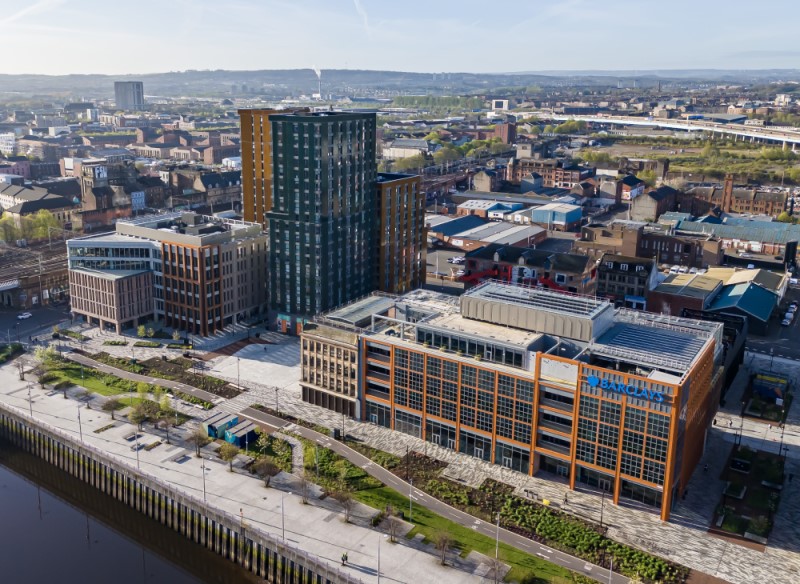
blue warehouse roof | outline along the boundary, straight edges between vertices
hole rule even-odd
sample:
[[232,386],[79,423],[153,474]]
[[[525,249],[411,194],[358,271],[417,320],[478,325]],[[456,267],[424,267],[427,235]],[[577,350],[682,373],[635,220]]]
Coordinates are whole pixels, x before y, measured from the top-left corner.
[[710,311],[723,311],[727,309],[737,309],[763,321],[768,321],[778,301],[777,295],[766,289],[751,282],[747,282],[725,286],[709,308]]

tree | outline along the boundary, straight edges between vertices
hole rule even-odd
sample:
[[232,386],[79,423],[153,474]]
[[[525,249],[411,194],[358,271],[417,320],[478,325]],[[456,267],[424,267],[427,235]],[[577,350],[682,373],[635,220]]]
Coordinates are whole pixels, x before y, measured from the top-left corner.
[[172,338],[174,342],[178,342],[180,340],[181,336],[181,334],[179,330],[175,329],[172,334]]
[[256,443],[256,447],[260,452],[263,455],[267,449],[272,446],[272,437],[268,433],[264,432],[260,429],[256,430],[258,437]]
[[655,186],[656,180],[657,180],[657,176],[654,170],[643,170],[638,173],[637,176],[640,180],[644,181],[647,186],[651,187]]
[[153,327],[149,327],[148,329],[147,327],[146,333],[148,338],[153,338],[155,335],[155,331]]
[[300,482],[299,487],[301,498],[303,504],[307,504],[308,502],[311,490],[311,482],[308,476],[308,472],[304,469],[303,473],[300,478]]
[[197,426],[191,434],[187,437],[186,442],[194,446],[196,452],[196,456],[199,457],[201,449],[212,441],[202,426]]
[[115,419],[115,411],[121,407],[121,403],[119,399],[113,397],[106,400],[101,407],[103,411],[110,412],[113,421]]
[[166,440],[168,444],[170,444],[169,429],[173,424],[174,420],[172,414],[168,411],[161,409],[158,413],[156,419],[156,426],[164,430],[166,434]]
[[394,162],[394,169],[397,171],[420,170],[426,166],[426,158],[421,154],[420,154],[400,159]]
[[138,394],[140,401],[144,401],[148,399],[150,389],[149,385],[145,382],[140,381],[136,385],[136,390]]
[[31,217],[32,225],[32,237],[38,239],[48,238],[51,227],[52,228],[59,229],[61,226],[58,220],[51,212],[45,209],[40,209],[36,214]]
[[148,418],[143,408],[140,408],[141,404],[137,404],[137,405],[131,412],[128,416],[129,422],[136,424],[138,429],[141,430],[144,423]]
[[334,492],[332,496],[339,504],[342,508],[343,512],[343,519],[345,523],[349,522],[352,511],[355,505],[355,502],[349,489],[341,489]]
[[438,164],[459,160],[463,158],[463,154],[458,149],[451,145],[448,145],[436,151],[433,155],[434,161]]
[[233,472],[233,468],[232,465],[233,461],[239,452],[239,448],[231,443],[226,442],[219,448],[219,455],[222,460],[229,463],[229,472]]
[[139,325],[137,328],[137,335],[139,338],[143,338],[146,336],[147,332],[145,325]]
[[43,347],[39,346],[35,351],[34,355],[37,362],[42,369],[46,371],[50,369],[58,358],[57,352],[51,347]]
[[153,401],[161,407],[161,402],[162,398],[165,394],[164,389],[160,386],[154,386],[152,390],[153,397]]
[[396,540],[397,533],[401,524],[399,517],[395,513],[394,509],[389,504],[386,509],[387,523],[390,538],[390,542],[394,543]]
[[436,548],[440,553],[440,561],[442,565],[446,565],[446,557],[452,542],[452,538],[449,532],[445,530],[438,530],[434,536],[434,543]]
[[776,219],[778,222],[787,223],[793,223],[793,219],[791,215],[790,216],[788,212],[785,211],[780,213]]
[[175,412],[171,406],[170,397],[167,393],[163,393],[158,401],[161,411],[166,412],[170,414],[174,414]]
[[264,481],[266,487],[270,487],[271,478],[279,473],[281,471],[275,462],[273,457],[269,456],[263,456],[258,458],[253,466],[253,468],[258,476]]
[[14,219],[11,215],[4,215],[0,220],[0,238],[7,243],[12,243],[21,237],[19,231]]

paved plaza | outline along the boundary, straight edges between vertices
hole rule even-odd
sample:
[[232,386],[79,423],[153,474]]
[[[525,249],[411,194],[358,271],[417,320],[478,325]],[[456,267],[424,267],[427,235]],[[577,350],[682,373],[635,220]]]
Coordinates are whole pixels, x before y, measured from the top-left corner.
[[[154,476],[199,499],[205,498],[210,506],[242,518],[246,526],[274,535],[335,565],[364,582],[378,582],[378,558],[380,553],[381,581],[446,583],[483,582],[487,567],[487,560],[472,553],[466,560],[452,556],[448,559],[457,564],[457,568],[440,566],[437,550],[416,539],[390,543],[385,533],[370,527],[370,519],[377,511],[360,504],[356,505],[350,523],[344,523],[340,506],[330,498],[320,499],[319,488],[313,485],[308,504],[303,504],[297,477],[282,472],[272,480],[272,488],[266,488],[263,482],[241,471],[229,473],[228,465],[212,454],[213,444],[205,449],[202,458],[195,458],[193,448],[179,444],[190,428],[171,432],[172,444],[163,443],[149,451],[141,449],[136,453],[125,438],[133,432],[134,426],[124,421],[112,422],[109,414],[70,399],[63,399],[61,393],[41,389],[37,384],[32,384],[30,404],[28,400],[28,382],[19,380],[15,366],[0,366],[0,400],[25,415],[31,407],[35,417],[44,423],[58,428],[115,457],[123,463]],[[164,434],[147,429],[139,432],[139,443],[145,445],[164,440]],[[346,551],[349,563],[342,568],[340,558]],[[109,425],[114,426],[100,433],[94,431]],[[406,525],[401,531],[407,532],[412,526]],[[239,468],[243,461],[239,459],[234,466]]]
[[[704,455],[688,487],[685,497],[677,502],[670,522],[664,524],[653,510],[625,500],[618,506],[588,490],[568,491],[566,483],[553,476],[529,477],[375,425],[343,419],[339,414],[302,402],[300,394],[299,339],[270,333],[270,345],[249,345],[231,356],[218,356],[207,360],[208,373],[240,384],[245,391],[234,399],[220,402],[216,408],[235,413],[254,403],[259,403],[330,428],[345,426],[347,432],[374,447],[398,455],[405,455],[407,447],[447,462],[446,476],[476,486],[488,477],[513,485],[520,495],[550,500],[554,506],[561,506],[566,492],[569,500],[564,510],[598,522],[601,514],[612,538],[667,558],[735,584],[748,584],[759,581],[781,584],[795,584],[800,581],[800,482],[800,406],[792,408],[782,437],[779,429],[757,421],[739,418],[739,409],[749,370],[772,370],[796,380],[800,375],[800,362],[748,352],[744,368],[726,396],[726,402],[709,434]],[[787,474],[798,475],[798,479],[785,485],[773,532],[766,550],[761,552],[709,535],[707,529],[715,507],[719,503],[724,485],[719,479],[731,448],[741,431],[743,443],[756,449],[777,453],[782,440],[788,451]],[[151,356],[161,356],[165,349],[156,349]],[[112,354],[119,347],[102,347]]]
[[[760,422],[739,418],[738,410],[748,371],[744,369],[728,393],[726,405],[717,416],[718,422],[710,431],[705,454],[688,486],[686,498],[677,502],[670,523],[662,522],[652,509],[626,501],[617,506],[589,490],[569,491],[566,483],[554,476],[530,477],[375,425],[346,420],[347,432],[376,448],[402,456],[408,448],[450,463],[445,475],[468,484],[478,485],[487,477],[515,486],[519,495],[533,494],[540,499],[549,499],[554,506],[560,506],[568,492],[566,511],[599,522],[602,504],[603,519],[612,538],[736,584],[749,584],[760,581],[776,584],[795,584],[800,581],[800,469],[800,406],[792,409],[783,436],[784,443],[788,448],[787,474],[797,474],[799,480],[786,484],[768,548],[761,552],[708,535],[707,529],[715,507],[719,503],[724,484],[719,478],[741,425],[744,444],[777,453],[781,438],[780,431]],[[236,357],[240,358],[239,364],[242,381],[249,391],[219,406],[234,412],[254,402],[274,407],[277,386],[281,411],[333,428],[342,426],[342,417],[333,412],[302,402],[298,380],[300,375],[298,338],[285,338],[281,344],[290,350],[271,346],[263,355],[251,346],[231,357],[219,357],[213,361],[212,373],[231,380],[235,379]],[[800,362],[775,358],[772,369],[796,379],[800,376]],[[749,354],[744,366],[754,369],[770,369],[769,357]],[[704,464],[709,464],[709,471],[703,472]],[[729,419],[735,420],[731,427],[726,423]]]

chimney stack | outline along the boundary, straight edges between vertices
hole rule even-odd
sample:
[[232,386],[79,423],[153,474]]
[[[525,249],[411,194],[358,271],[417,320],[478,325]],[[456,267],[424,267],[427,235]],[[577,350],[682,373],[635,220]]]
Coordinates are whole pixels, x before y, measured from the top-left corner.
[[721,208],[724,213],[730,213],[731,208],[732,204],[733,190],[733,176],[729,174],[725,176],[723,191],[723,196]]

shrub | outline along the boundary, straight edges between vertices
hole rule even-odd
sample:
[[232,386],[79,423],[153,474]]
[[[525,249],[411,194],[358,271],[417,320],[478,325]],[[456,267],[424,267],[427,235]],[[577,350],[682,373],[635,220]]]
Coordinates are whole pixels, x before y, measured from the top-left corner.
[[161,347],[161,343],[160,343],[153,341],[138,341],[134,343],[134,347],[149,348],[157,348]]

